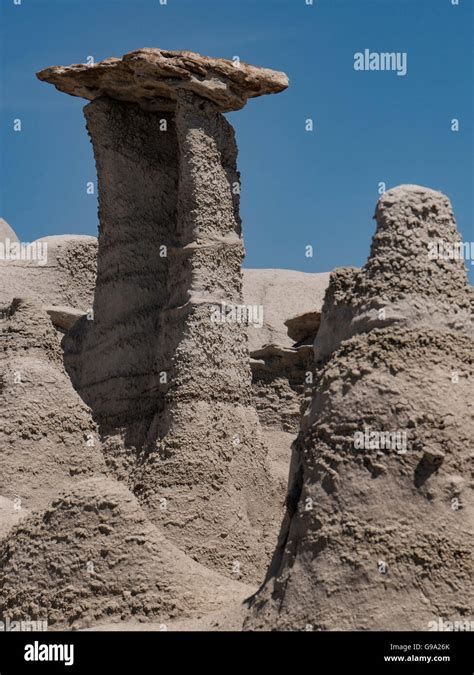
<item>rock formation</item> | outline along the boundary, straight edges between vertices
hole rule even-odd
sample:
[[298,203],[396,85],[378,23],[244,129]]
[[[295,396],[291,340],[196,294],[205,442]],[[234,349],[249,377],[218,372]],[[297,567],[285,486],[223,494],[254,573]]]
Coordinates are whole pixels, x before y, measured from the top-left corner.
[[296,340],[289,336],[286,322],[297,316],[313,312],[321,313],[324,297],[329,281],[330,273],[307,273],[293,270],[265,269],[243,269],[243,293],[245,305],[255,305],[263,307],[263,326],[253,324],[248,327],[249,352],[261,349],[265,344],[273,344],[285,347],[292,347]]
[[46,305],[42,307],[47,313],[49,315],[54,326],[58,329],[65,332],[69,331],[76,322],[84,316],[84,313],[80,310],[71,307],[58,305]]
[[244,598],[252,589],[208,570],[192,560],[170,543],[146,517],[136,500],[123,483],[103,478],[92,478],[78,482],[66,492],[57,496],[46,509],[25,518],[8,537],[0,541],[0,613],[2,617],[37,620],[47,617],[49,629],[78,629],[103,621],[112,622],[132,620],[143,622],[153,621],[166,625],[168,621],[213,611],[231,598]]
[[21,244],[10,226],[0,218],[0,388],[0,617],[47,619],[51,629],[146,625],[179,629],[241,627],[243,599],[253,593],[244,627],[250,630],[426,630],[431,620],[471,619],[474,609],[472,550],[474,508],[472,471],[474,299],[462,260],[430,256],[430,245],[439,240],[460,243],[450,203],[442,194],[415,186],[401,186],[382,195],[376,210],[377,227],[367,265],[319,275],[273,270],[241,270],[244,252],[239,211],[240,180],[234,131],[222,113],[241,109],[249,98],[282,91],[288,84],[285,74],[185,52],[144,49],[96,64],[48,68],[37,75],[64,92],[91,100],[84,110],[98,170],[100,237],[46,237],[31,244],[43,248],[43,260],[10,256]]
[[[0,390],[4,420],[0,433],[0,614],[5,617],[48,619],[51,629],[93,627],[135,629],[144,622],[154,630],[239,629],[243,618],[239,603],[254,590],[241,580],[258,578],[279,507],[267,494],[285,483],[295,410],[302,404],[303,370],[314,368],[313,387],[305,390],[300,433],[293,447],[285,516],[278,543],[262,589],[253,597],[244,628],[281,630],[376,629],[427,629],[430,620],[468,620],[473,614],[471,541],[474,512],[472,493],[472,295],[461,260],[430,260],[427,247],[435,240],[459,242],[449,201],[441,194],[411,185],[386,192],[377,206],[377,230],[368,262],[362,270],[341,268],[332,273],[321,313],[325,276],[246,269],[243,304],[264,306],[263,326],[206,322],[205,308],[243,299],[232,269],[240,266],[241,241],[228,248],[215,236],[202,235],[187,249],[184,224],[172,231],[147,221],[147,209],[137,211],[144,245],[124,217],[115,230],[103,215],[94,318],[83,314],[92,303],[90,275],[95,266],[96,242],[62,237],[44,268],[25,262],[0,262],[3,283],[0,311]],[[221,460],[229,458],[225,436],[230,419],[250,432],[243,443],[247,453],[237,453],[242,440],[237,430],[226,475]],[[215,244],[228,264],[226,282],[215,276],[210,252]],[[140,401],[147,405],[146,378],[158,386],[157,407],[142,415]],[[73,389],[63,367],[60,343],[64,333],[68,368],[91,410]],[[173,375],[163,388],[156,375],[169,357]],[[148,251],[158,251],[163,240],[167,249],[164,271]],[[219,398],[211,399],[203,375],[210,368]],[[120,394],[132,404],[136,423],[121,406]],[[218,365],[224,362],[231,386],[226,390]],[[229,579],[195,562],[193,556],[233,578]],[[112,102],[103,98],[93,104],[100,113]],[[90,361],[105,381],[95,383]],[[268,457],[259,440],[261,434],[271,447]],[[186,368],[204,393],[200,400]],[[244,330],[249,334],[252,359],[246,350]],[[154,196],[151,186],[144,194],[152,207]],[[108,384],[117,378],[119,396]],[[267,541],[251,543],[262,532]],[[180,274],[190,281],[186,292]],[[25,297],[11,300],[18,289]],[[224,347],[229,344],[230,366]]]
[[0,539],[4,537],[20,520],[28,515],[28,511],[21,507],[21,502],[16,498],[12,500],[2,496],[0,499]]
[[55,330],[46,312],[33,300],[15,299],[10,305],[0,306],[0,394],[2,418],[0,429],[0,495],[18,505],[18,512],[44,508],[53,494],[72,485],[76,480],[95,475],[105,475],[106,468],[100,449],[96,426],[91,417],[90,411],[73,388],[63,365],[60,346],[60,337]]
[[[32,253],[29,258],[24,242],[22,253],[7,260],[0,260],[0,303],[9,304],[15,297],[33,299],[38,303],[44,305],[67,305],[86,313],[91,307],[96,274],[97,241],[96,237],[81,235],[55,235],[41,238],[29,244]],[[14,235],[15,241],[19,244],[18,238]],[[40,252],[40,259],[35,255]],[[11,242],[13,237],[9,236]]]
[[287,327],[289,337],[299,346],[304,345],[313,345],[317,333],[319,329],[321,315],[321,311],[313,311],[294,316],[284,322]]
[[[71,308],[45,307],[32,297],[46,293],[57,272],[51,267],[34,279],[43,283],[29,289],[29,299],[16,299],[0,308],[0,392],[2,419],[0,432],[0,616],[14,619],[47,620],[49,629],[83,628],[101,622],[156,622],[157,629],[177,619],[195,621],[197,617],[240,602],[255,589],[235,580],[227,579],[201,566],[177,548],[149,521],[126,486],[108,477],[97,429],[89,409],[74,390],[63,366],[61,340]],[[54,330],[59,323],[62,331]]]
[[227,112],[243,108],[249,98],[280,92],[288,87],[288,78],[284,73],[252,66],[241,62],[206,57],[189,51],[168,51],[155,48],[145,48],[128,53],[121,58],[110,58],[93,65],[78,64],[66,67],[58,66],[45,69],[38,73],[38,79],[54,84],[59,91],[91,100],[106,96],[119,101],[136,103],[144,110],[155,112],[174,111],[180,92],[190,92],[214,104],[216,110]]
[[[268,442],[269,446],[282,445],[287,463],[288,449],[298,429],[305,378],[312,367],[312,344],[318,328],[325,290],[329,281],[329,273],[312,274],[287,270],[262,270],[244,270],[244,300],[247,305],[261,307],[263,318],[261,324],[250,324],[247,328],[251,360],[253,402],[266,435],[271,432]],[[288,326],[299,326],[298,336],[302,331],[307,339],[298,341],[288,334],[291,330]],[[313,323],[307,324],[307,316],[313,317]],[[284,438],[280,434],[290,434]]]
[[313,354],[312,347],[306,346],[296,348],[269,344],[251,353],[252,383],[254,398],[254,403],[261,422],[265,427],[274,427],[293,434],[297,433],[305,379],[312,376],[313,364]]
[[281,91],[288,85],[285,74],[181,52],[142,50],[89,67],[50,68],[38,74],[40,79],[53,83],[61,90],[93,100],[84,110],[98,171],[100,232],[93,322],[84,318],[76,323],[65,340],[66,367],[77,390],[90,407],[97,422],[107,464],[117,477],[126,481],[148,513],[184,551],[226,573],[257,580],[265,560],[265,522],[277,499],[271,487],[262,436],[251,398],[251,377],[244,321],[228,319],[227,310],[243,306],[241,265],[244,253],[239,212],[239,174],[236,167],[237,150],[233,130],[220,111],[240,109],[250,97]]
[[16,234],[7,221],[0,217],[0,247],[4,246],[10,248],[11,243],[19,243],[19,240]]
[[418,186],[402,186],[383,194],[376,209],[377,229],[367,264],[362,270],[340,269],[332,273],[315,347],[317,370],[314,389],[307,402],[292,462],[286,514],[275,554],[263,587],[253,600],[247,629],[300,630],[427,630],[429,620],[472,618],[474,610],[472,548],[474,509],[472,470],[472,439],[474,428],[472,389],[473,365],[473,292],[467,281],[463,260],[430,258],[429,245],[436,240],[460,242],[450,204],[444,195]]
[[[0,434],[0,539],[5,538],[0,545],[0,584],[4,584],[0,610],[1,616],[48,619],[50,629],[95,627],[136,631],[145,621],[147,629],[161,630],[164,622],[169,630],[240,629],[243,620],[242,601],[256,589],[235,580],[242,576],[236,572],[232,581],[203,568],[180,551],[149,522],[126,487],[111,480],[103,460],[101,442],[89,410],[74,391],[62,365],[61,337],[84,315],[84,310],[62,304],[69,301],[78,302],[82,308],[93,306],[93,287],[89,276],[96,266],[97,243],[93,237],[43,237],[50,243],[48,264],[40,267],[19,261],[1,263],[0,272],[4,280],[0,343],[4,349],[0,362],[0,372],[3,384],[0,395],[4,420]],[[262,304],[266,323],[259,335],[264,342],[269,335],[286,342],[284,323],[292,307],[303,311],[320,306],[320,275],[274,270],[244,270],[244,304]],[[279,426],[261,428],[269,450],[268,460],[273,489],[277,489],[278,501],[266,515],[269,537],[279,522],[287,480],[289,449],[294,434],[281,432]],[[285,286],[294,296],[287,306],[276,299]],[[69,516],[73,512],[76,525],[71,532]],[[16,291],[26,298],[12,300]],[[245,327],[249,334],[255,328],[251,325]],[[23,520],[20,531],[13,527]],[[152,551],[156,561],[146,556]],[[135,595],[135,584],[142,589]],[[43,554],[47,542],[48,557]]]

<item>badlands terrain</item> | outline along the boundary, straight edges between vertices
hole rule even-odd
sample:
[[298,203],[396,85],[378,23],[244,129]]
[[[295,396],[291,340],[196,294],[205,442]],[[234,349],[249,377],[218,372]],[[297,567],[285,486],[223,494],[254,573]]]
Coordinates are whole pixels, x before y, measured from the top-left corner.
[[0,220],[0,618],[47,621],[50,630],[427,630],[433,620],[470,621],[473,615],[473,299],[462,257],[429,256],[432,242],[461,242],[448,197],[425,187],[404,184],[383,194],[375,208],[376,231],[363,268],[339,268],[328,274],[242,269],[244,257],[235,133],[223,113],[241,109],[249,98],[282,92],[288,85],[286,74],[186,52],[143,49],[93,65],[45,68],[37,76],[60,91],[89,100],[83,111],[95,155],[99,189],[99,237],[70,235],[44,237],[25,248],[7,222]]
[[[243,270],[243,305],[263,307],[263,324],[246,326],[248,406],[254,413],[251,446],[259,445],[261,456],[246,456],[246,440],[216,424],[221,444],[209,452],[209,493],[201,494],[202,465],[187,445],[176,448],[190,465],[186,475],[175,468],[171,449],[152,465],[165,476],[158,488],[140,448],[126,437],[131,428],[115,429],[111,440],[101,419],[74,386],[68,366],[79,324],[92,320],[98,244],[94,237],[68,235],[46,237],[48,264],[17,260],[0,263],[2,413],[0,470],[1,615],[19,619],[48,620],[49,628],[139,630],[273,630],[402,629],[424,630],[439,617],[462,621],[472,618],[473,598],[472,403],[472,294],[462,261],[432,261],[411,249],[414,236],[422,248],[430,236],[458,238],[448,200],[441,194],[413,185],[386,192],[377,205],[377,230],[368,262],[363,269],[339,268],[330,275],[281,270]],[[355,451],[353,432],[365,429],[406,429],[408,443],[404,451],[378,447]],[[209,424],[196,396],[194,425]],[[2,240],[17,241],[12,229],[2,220]],[[102,387],[114,389],[112,374]],[[149,498],[150,485],[160,503]],[[136,365],[123,363],[125,374]]]
[[[92,412],[76,393],[66,369],[64,348],[67,336],[79,319],[92,314],[98,245],[95,237],[67,235],[42,238],[39,242],[46,245],[48,263],[40,266],[34,261],[13,260],[0,262],[0,304],[2,312],[2,397],[0,534],[3,538],[1,613],[18,618],[47,616],[50,629],[96,627],[111,619],[115,628],[163,630],[212,627],[241,628],[243,617],[242,601],[256,591],[270,559],[284,510],[291,444],[296,435],[304,384],[307,349],[289,336],[285,320],[293,319],[309,342],[314,338],[314,323],[304,324],[307,317],[318,320],[329,275],[280,270],[243,270],[243,304],[264,307],[263,326],[247,325],[250,399],[259,419],[258,431],[265,453],[261,468],[251,479],[257,487],[265,479],[268,494],[256,493],[255,521],[266,539],[257,556],[255,544],[237,552],[232,544],[232,532],[224,531],[206,543],[198,533],[182,551],[167,536],[167,527],[150,521],[122,470],[123,457],[104,455],[106,439],[100,437]],[[243,509],[234,494],[216,492],[222,509],[252,529],[247,505]],[[178,520],[171,484],[162,512]],[[12,229],[1,220],[1,240],[18,241]],[[230,439],[228,452],[236,454],[242,449]],[[204,551],[211,564],[198,564]],[[197,480],[190,474],[188,493]],[[15,532],[16,545],[7,535]]]

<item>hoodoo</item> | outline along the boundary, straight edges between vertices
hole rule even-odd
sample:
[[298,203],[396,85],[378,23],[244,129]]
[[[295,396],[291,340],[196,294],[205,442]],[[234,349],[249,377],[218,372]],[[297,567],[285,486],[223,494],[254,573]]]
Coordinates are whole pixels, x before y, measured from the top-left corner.
[[272,499],[258,419],[251,400],[251,369],[243,322],[212,322],[216,306],[242,306],[242,262],[244,253],[239,212],[239,175],[236,165],[237,150],[233,129],[221,112],[241,109],[249,98],[282,91],[289,83],[284,73],[185,52],[143,49],[90,66],[51,67],[38,73],[39,79],[53,84],[61,91],[90,100],[84,111],[95,154],[99,191],[99,250],[93,321],[78,320],[65,342],[66,365],[77,390],[91,408],[100,429],[106,460],[119,478],[126,480],[152,519],[161,525],[178,545],[195,558],[230,574],[238,567],[241,577],[257,579],[263,568],[265,510]]

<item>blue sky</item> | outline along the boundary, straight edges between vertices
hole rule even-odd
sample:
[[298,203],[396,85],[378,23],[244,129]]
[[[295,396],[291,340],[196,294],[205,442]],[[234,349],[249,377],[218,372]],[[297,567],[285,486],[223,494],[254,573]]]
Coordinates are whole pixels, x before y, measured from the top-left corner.
[[[35,72],[47,66],[83,62],[91,55],[96,61],[142,47],[186,49],[217,57],[238,58],[249,63],[287,71],[291,85],[285,93],[251,100],[244,110],[228,115],[237,132],[242,183],[241,208],[247,252],[245,267],[288,268],[311,272],[326,271],[341,265],[362,265],[366,260],[374,227],[373,215],[380,181],[389,188],[402,183],[417,183],[441,190],[450,197],[464,241],[474,241],[473,218],[473,5],[471,0],[402,0],[315,0],[311,6],[304,0],[169,0],[166,6],[158,0],[20,0],[1,0],[1,115],[0,214],[14,227],[23,242],[55,233],[97,233],[97,198],[86,193],[87,182],[95,179],[94,161],[82,114],[83,100],[62,94],[36,79]],[[380,52],[407,52],[408,74],[402,77],[393,72],[358,72],[353,69],[354,53],[367,49]],[[13,119],[22,119],[22,132],[13,132]],[[460,132],[450,130],[453,117],[460,119]],[[314,132],[305,132],[305,120],[313,118]],[[305,246],[313,245],[314,257],[305,257]]]

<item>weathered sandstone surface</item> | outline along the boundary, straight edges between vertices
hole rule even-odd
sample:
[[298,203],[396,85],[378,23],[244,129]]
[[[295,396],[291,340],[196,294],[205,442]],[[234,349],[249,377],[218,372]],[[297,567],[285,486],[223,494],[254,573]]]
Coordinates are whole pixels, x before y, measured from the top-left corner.
[[[285,74],[186,52],[143,49],[96,64],[48,68],[37,75],[62,91],[91,101],[84,110],[96,162],[99,191],[99,237],[49,236],[32,243],[31,258],[13,259],[9,253],[22,246],[11,227],[0,218],[0,243],[7,258],[0,260],[0,617],[47,619],[51,628],[214,630],[334,630],[427,629],[430,619],[472,619],[474,609],[472,550],[474,514],[473,482],[473,295],[462,259],[431,259],[427,247],[436,240],[460,242],[450,203],[443,194],[408,184],[383,194],[376,208],[377,227],[367,265],[318,275],[282,270],[242,270],[244,249],[239,211],[240,180],[234,131],[222,112],[241,109],[249,98],[282,91],[289,84]],[[261,321],[249,321],[244,309],[257,308]]]
[[[142,50],[89,67],[48,68],[37,75],[64,91],[93,100],[84,110],[98,171],[100,227],[93,315],[76,321],[64,340],[65,365],[76,390],[91,410],[99,431],[102,452],[110,473],[127,484],[151,518],[184,552],[230,576],[258,581],[266,564],[274,534],[271,514],[279,510],[282,498],[272,481],[269,457],[253,402],[245,322],[214,315],[221,306],[236,308],[243,304],[241,267],[244,253],[239,212],[240,177],[236,166],[237,150],[233,129],[221,112],[242,108],[248,98],[281,91],[288,85],[285,74],[187,53]],[[51,316],[61,322],[58,310]]]
[[[30,298],[41,304],[48,305],[68,305],[85,313],[91,308],[96,276],[97,241],[94,236],[78,235],[57,235],[44,237],[31,243],[33,252],[38,250],[45,258],[45,262],[39,261],[33,256],[26,260],[26,255],[8,260],[0,260],[0,303],[7,304],[15,298]],[[19,238],[14,235],[16,242]],[[8,236],[11,242],[13,237]]]
[[47,616],[50,629],[83,628],[105,620],[109,622],[158,622],[165,630],[168,621],[208,613],[237,598],[242,600],[253,588],[225,578],[193,561],[168,541],[148,519],[136,500],[123,483],[104,478],[93,478],[77,482],[66,491],[58,494],[45,509],[23,518],[9,536],[0,541],[0,611],[2,616],[17,620]]
[[[313,274],[288,270],[262,270],[244,270],[243,279],[244,302],[251,306],[260,306],[263,310],[262,325],[251,323],[247,329],[251,361],[253,401],[265,433],[270,429],[273,433],[269,440],[273,448],[279,435],[283,445],[289,446],[299,427],[300,410],[305,380],[312,370],[313,354],[311,347],[318,329],[325,291],[329,281],[329,273]],[[298,340],[288,334],[296,328]],[[298,338],[304,334],[304,341]],[[307,316],[312,317],[308,323]]]
[[283,347],[292,347],[296,341],[288,333],[288,328],[285,322],[291,318],[311,312],[321,313],[325,292],[329,282],[330,273],[307,273],[293,270],[267,269],[243,269],[243,294],[245,305],[260,305],[264,308],[263,319],[263,326],[259,327],[253,324],[248,327],[249,351],[253,352],[268,344],[274,344]]
[[[63,366],[60,345],[60,338],[46,313],[32,300],[15,299],[10,305],[1,307],[0,320],[0,392],[2,419],[0,427],[0,495],[16,507],[10,516],[23,516],[26,511],[44,508],[54,494],[61,489],[66,489],[85,477],[106,474],[106,467],[100,448],[96,426],[87,407],[73,388]],[[9,517],[4,524],[4,533],[15,522]]]
[[154,112],[173,111],[180,92],[190,92],[214,104],[216,111],[227,112],[243,108],[249,98],[282,92],[288,85],[288,79],[285,73],[253,66],[242,62],[204,56],[188,51],[168,51],[155,48],[144,48],[126,54],[120,58],[110,58],[93,65],[79,64],[46,68],[37,74],[40,80],[54,84],[59,91],[91,100],[106,96],[116,100],[138,104],[142,109]]
[[7,221],[0,217],[0,244],[7,245],[13,243],[19,243],[18,237],[12,228]]
[[[435,260],[428,257],[428,243],[433,240],[459,241],[450,203],[444,195],[418,186],[402,186],[386,193],[376,207],[377,228],[368,262],[362,270],[341,269],[332,273],[315,347],[317,368],[315,388],[308,398],[292,462],[286,514],[275,554],[262,590],[254,598],[247,629],[301,630],[310,625],[315,630],[428,630],[428,622],[439,617],[462,620],[474,614],[472,549],[474,514],[471,441],[474,430],[474,403],[471,395],[473,371],[472,288],[468,284],[463,260]],[[369,432],[405,433],[406,444],[384,445],[372,441],[361,448],[355,444],[355,434]]]

